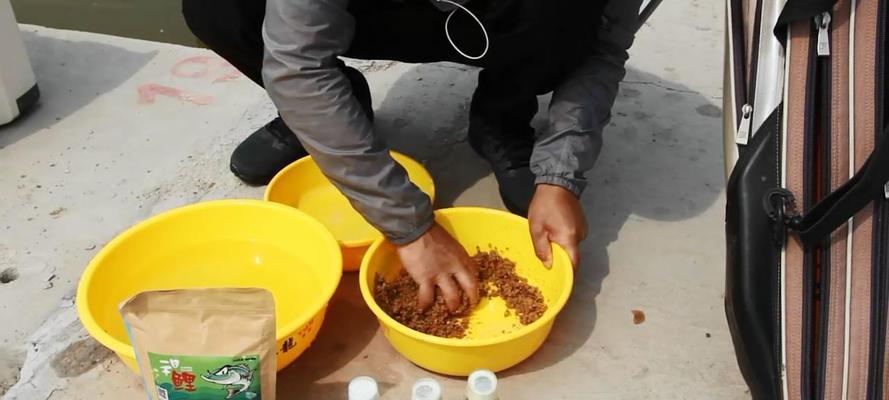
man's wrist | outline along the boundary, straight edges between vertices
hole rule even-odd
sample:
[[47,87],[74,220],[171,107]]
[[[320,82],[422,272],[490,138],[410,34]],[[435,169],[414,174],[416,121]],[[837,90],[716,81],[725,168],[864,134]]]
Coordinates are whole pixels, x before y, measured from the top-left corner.
[[583,190],[583,186],[573,181],[573,180],[558,176],[546,175],[538,176],[535,180],[535,185],[538,187],[542,185],[559,187],[573,194],[574,196],[579,198]]
[[395,238],[391,237],[387,237],[387,240],[391,243],[397,246],[403,246],[408,245],[418,240],[434,226],[435,222],[434,215],[432,215],[416,228],[404,235]]

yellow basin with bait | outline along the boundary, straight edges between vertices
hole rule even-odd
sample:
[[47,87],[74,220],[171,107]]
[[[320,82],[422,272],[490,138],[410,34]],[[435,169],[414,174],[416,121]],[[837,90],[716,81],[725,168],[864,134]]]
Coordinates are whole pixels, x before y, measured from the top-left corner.
[[[289,205],[307,213],[322,222],[333,234],[339,243],[343,254],[343,266],[345,271],[357,271],[364,255],[370,245],[383,236],[357,212],[352,207],[347,198],[336,189],[321,172],[316,163],[308,156],[296,161],[283,169],[272,180],[265,191],[265,200]],[[422,164],[405,155],[391,151],[392,158],[406,170],[411,181],[415,184],[434,201],[435,189],[432,177]]]
[[84,272],[77,289],[77,310],[84,326],[95,339],[116,353],[127,366],[138,373],[138,367],[119,310],[120,303],[141,291],[205,287],[259,287],[271,291],[276,302],[277,364],[279,370],[290,364],[311,344],[322,324],[328,302],[335,292],[342,274],[341,255],[336,242],[328,230],[313,218],[293,208],[257,200],[223,200],[195,204],[163,213],[138,224],[113,239],[91,261]]
[[494,247],[505,257],[516,262],[516,272],[542,291],[548,308],[542,317],[527,326],[522,325],[513,312],[507,317],[505,303],[500,299],[483,299],[471,315],[467,337],[460,339],[435,337],[415,331],[397,322],[386,314],[376,303],[373,297],[375,275],[379,273],[388,279],[394,278],[402,268],[394,247],[383,240],[378,240],[370,247],[361,267],[359,280],[362,295],[370,308],[379,320],[385,336],[395,349],[418,366],[438,373],[455,376],[467,376],[475,370],[485,368],[496,372],[512,367],[532,355],[542,344],[548,335],[556,317],[568,300],[573,284],[573,270],[570,260],[562,248],[553,245],[553,265],[549,270],[536,257],[531,240],[527,220],[518,216],[497,210],[477,208],[452,208],[436,211],[436,220],[459,241],[470,254],[475,254],[478,248],[485,250]]

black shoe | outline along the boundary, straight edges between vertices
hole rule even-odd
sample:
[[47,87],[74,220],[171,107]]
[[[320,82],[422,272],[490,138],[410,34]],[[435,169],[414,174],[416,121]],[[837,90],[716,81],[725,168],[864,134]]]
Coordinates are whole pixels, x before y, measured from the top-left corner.
[[253,133],[236,148],[231,156],[230,169],[238,178],[250,185],[265,185],[282,169],[291,163],[308,154],[297,139],[295,134],[287,127],[281,118],[279,116]]
[[502,201],[508,210],[513,213],[520,216],[527,217],[531,200],[532,200],[535,189],[535,176],[528,166],[500,171],[495,170],[494,173],[499,186],[499,190]]
[[[286,125],[281,118],[277,117],[263,127],[255,131],[236,148],[232,154],[230,164],[231,171],[240,179],[249,185],[266,185],[282,169],[291,163],[308,154],[295,135]],[[351,67],[343,67],[343,72],[350,81],[355,95],[368,117],[372,122],[374,117],[371,105],[370,90],[366,80],[360,72]]]
[[527,104],[519,104],[513,112],[500,118],[490,118],[477,111],[475,115],[470,115],[469,144],[475,152],[489,163],[500,188],[500,197],[506,207],[511,213],[527,217],[531,199],[534,195],[534,174],[530,172],[531,153],[534,148],[534,130],[528,123],[537,109],[537,98]]
[[478,155],[487,160],[491,166],[498,184],[501,198],[509,211],[520,216],[527,216],[529,207],[535,188],[535,176],[530,169],[530,159],[534,143],[533,129],[529,126],[519,130],[517,135],[509,136],[503,135],[499,129],[489,126],[485,127],[476,122],[475,129],[472,129],[468,139],[470,145]]

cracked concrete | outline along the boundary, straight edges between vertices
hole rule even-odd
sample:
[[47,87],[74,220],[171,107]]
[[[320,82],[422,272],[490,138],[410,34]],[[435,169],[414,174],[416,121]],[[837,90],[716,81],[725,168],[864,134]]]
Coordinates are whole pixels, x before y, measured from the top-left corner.
[[[245,187],[227,172],[228,155],[243,137],[275,115],[267,96],[248,80],[231,75],[231,69],[206,50],[23,25],[25,38],[44,96],[32,115],[0,130],[0,316],[10,323],[0,325],[0,390],[17,380],[4,399],[133,399],[145,395],[137,377],[91,342],[77,319],[73,304],[74,287],[85,264],[108,240],[132,224],[167,209],[199,201],[235,197],[261,198],[262,188]],[[591,229],[573,296],[544,347],[530,360],[502,374],[502,398],[625,399],[749,399],[737,369],[723,313],[723,189],[720,105],[723,25],[721,4],[696,0],[677,0],[661,7],[640,33],[628,66],[628,74],[605,135],[605,147],[583,199]],[[376,61],[350,63],[365,72],[372,87],[377,128],[395,148],[425,163],[437,181],[438,206],[465,205],[502,207],[490,169],[465,144],[468,105],[477,71],[457,64],[414,65]],[[291,367],[279,374],[279,399],[342,399],[350,377],[369,374],[380,380],[384,399],[406,398],[412,381],[430,374],[411,365],[389,347],[358,293],[355,276],[347,275],[333,300],[320,339]],[[445,386],[447,400],[460,398],[462,381],[436,376]],[[188,78],[174,72],[205,70],[205,76]],[[645,321],[634,324],[634,309],[645,313]],[[534,122],[542,126],[543,113]]]

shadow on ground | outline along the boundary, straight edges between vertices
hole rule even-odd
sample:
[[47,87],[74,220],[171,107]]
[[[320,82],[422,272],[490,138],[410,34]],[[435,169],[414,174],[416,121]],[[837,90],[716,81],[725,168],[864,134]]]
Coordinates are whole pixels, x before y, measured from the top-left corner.
[[[0,149],[8,146],[32,134],[50,127],[107,92],[117,87],[143,67],[155,56],[156,52],[140,53],[111,45],[93,42],[64,40],[44,36],[24,29],[22,34],[41,93],[41,97],[36,107],[13,123],[0,127]],[[114,68],[104,68],[105,73],[95,74],[96,65],[112,65]],[[60,63],[61,69],[48,63]]]
[[[596,298],[610,270],[608,246],[619,238],[621,229],[630,218],[669,222],[693,218],[713,206],[723,186],[720,108],[711,99],[680,85],[637,70],[629,70],[614,108],[612,120],[605,132],[605,147],[595,169],[588,174],[589,186],[582,199],[590,226],[590,236],[582,245],[583,259],[571,300],[560,315],[547,342],[533,357],[503,374],[509,376],[526,374],[560,362],[584,346],[596,326],[597,313]],[[439,207],[448,207],[469,188],[491,173],[487,164],[476,156],[465,143],[469,101],[475,82],[475,69],[446,64],[418,66],[402,75],[378,108],[376,125],[394,148],[423,161],[436,180],[439,197],[436,202]],[[354,277],[347,277],[333,302],[319,340],[296,364],[281,375],[279,393],[314,393],[316,399],[339,398],[345,391],[345,383],[312,384],[351,361],[374,365],[375,355],[364,352],[367,342],[377,329],[377,323],[362,302]],[[546,124],[541,113],[535,121],[539,128]],[[541,110],[545,111],[548,99],[541,99]],[[379,351],[394,352],[387,345]]]
[[[629,70],[613,110],[612,120],[605,132],[603,152],[594,169],[588,175],[589,185],[582,199],[591,234],[582,245],[582,260],[571,300],[559,316],[547,341],[541,349],[527,361],[506,372],[506,376],[523,374],[551,366],[570,356],[585,344],[595,328],[597,316],[596,298],[611,268],[608,252],[609,245],[619,239],[621,230],[629,219],[643,219],[667,222],[690,219],[713,207],[724,184],[722,153],[721,112],[711,99],[678,84],[638,70]],[[639,243],[639,251],[646,251],[645,243]]]
[[310,348],[289,367],[278,374],[277,392],[282,399],[303,399],[309,393],[328,394],[333,398],[340,398],[345,392],[345,387],[333,384],[316,384],[315,382],[333,373],[354,360],[369,356],[363,352],[378,328],[377,320],[366,306],[360,294],[357,274],[352,273],[344,275],[339,287],[329,305],[321,331]]
[[470,97],[476,85],[477,70],[471,67],[449,63],[420,65],[403,74],[388,92],[376,114],[376,126],[394,150],[404,153],[422,162],[433,176],[436,183],[436,208],[452,207],[459,196],[490,173],[489,165],[473,152],[466,141],[469,115]]

